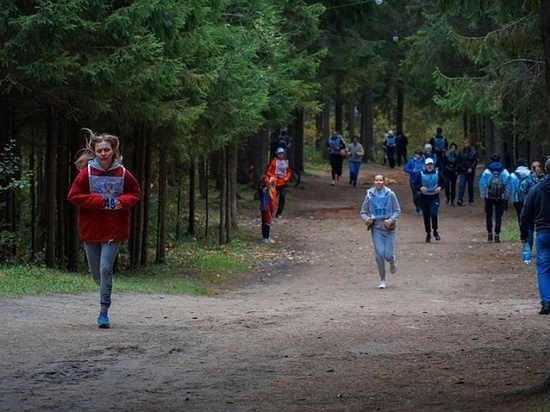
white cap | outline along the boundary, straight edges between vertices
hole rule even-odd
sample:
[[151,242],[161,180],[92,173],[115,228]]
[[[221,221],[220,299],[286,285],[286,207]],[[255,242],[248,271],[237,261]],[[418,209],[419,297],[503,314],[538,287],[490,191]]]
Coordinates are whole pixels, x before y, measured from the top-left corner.
[[426,158],[425,162],[426,166],[428,164],[434,164],[434,160],[431,158]]

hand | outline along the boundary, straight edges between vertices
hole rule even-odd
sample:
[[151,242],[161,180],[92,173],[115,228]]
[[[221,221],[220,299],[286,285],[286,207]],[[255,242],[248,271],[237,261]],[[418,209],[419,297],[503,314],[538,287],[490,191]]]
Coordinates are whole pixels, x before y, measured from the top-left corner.
[[115,202],[115,210],[122,209],[122,205],[120,201],[118,200],[120,199],[116,199]]
[[436,187],[435,191],[433,191],[437,194],[439,194],[441,191],[441,187]]
[[426,192],[427,194],[427,188],[425,187],[421,187],[420,190],[420,192],[425,194]]
[[386,219],[384,222],[384,223],[386,230],[389,230],[392,224],[391,220],[390,219]]

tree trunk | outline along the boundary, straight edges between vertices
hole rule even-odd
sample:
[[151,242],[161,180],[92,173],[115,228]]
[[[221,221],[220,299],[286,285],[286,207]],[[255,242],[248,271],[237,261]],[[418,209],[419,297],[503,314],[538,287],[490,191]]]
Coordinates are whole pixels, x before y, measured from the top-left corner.
[[398,81],[396,88],[397,97],[396,116],[396,131],[403,131],[404,115],[404,85],[402,81]]
[[374,93],[371,85],[367,84],[363,89],[362,97],[361,122],[361,142],[365,150],[365,158],[371,161],[375,161],[375,149],[374,126]]
[[291,165],[299,171],[304,171],[304,111],[301,109],[295,109],[295,119],[293,123],[293,156],[291,159]]
[[219,212],[219,239],[218,241],[219,245],[226,244],[227,239],[226,226],[228,225],[227,218],[228,215],[227,210],[227,201],[228,181],[229,179],[227,171],[227,152],[226,148],[221,150],[220,157],[221,162],[220,166],[220,189]]
[[226,229],[226,243],[232,242],[232,236],[233,230],[237,228],[238,224],[237,192],[238,183],[237,181],[238,159],[238,151],[237,149],[238,145],[230,144],[227,151],[228,159],[227,163],[228,183],[227,205],[228,217],[228,223]]
[[167,160],[168,156],[168,147],[166,139],[160,139],[159,144],[158,175],[158,204],[157,227],[157,235],[156,250],[155,263],[166,263],[166,225],[167,219],[168,189],[168,184],[167,180],[168,176],[168,164]]
[[349,141],[351,141],[351,136],[355,135],[355,99],[353,95],[351,95],[348,102],[347,129],[348,131]]
[[189,172],[189,197],[188,201],[189,209],[188,228],[187,233],[192,236],[194,236],[196,231],[195,227],[196,203],[196,163],[194,158],[190,159]]
[[[77,271],[79,264],[80,241],[79,237],[77,223],[77,207],[70,205],[67,210],[67,216],[66,220],[67,224],[67,237],[66,241],[67,249],[67,269],[71,271]],[[67,158],[68,181],[72,183],[79,171],[78,171],[73,163],[73,161],[77,152],[81,147],[81,133],[78,127],[75,127],[72,131],[69,146],[70,149]],[[31,154],[31,158],[34,163],[34,147]],[[34,164],[31,169],[31,171],[35,170]],[[31,195],[34,196],[34,188],[33,191]],[[32,207],[32,211],[36,208]]]
[[343,135],[344,134],[343,115],[343,104],[340,85],[339,87],[339,84],[336,88],[335,96],[336,94],[335,103],[335,130],[336,130]]
[[547,100],[546,105],[547,110],[550,111],[550,42],[550,0],[541,0],[540,5],[541,33],[541,37],[544,57],[545,67],[545,84],[546,96]]
[[[46,183],[46,245],[45,249],[46,253],[46,266],[49,268],[57,268],[57,263],[56,259],[57,255],[57,238],[58,233],[57,228],[57,179],[53,178],[47,178]],[[54,115],[53,109],[50,109],[48,118],[47,139],[47,147],[45,169],[45,175],[50,177],[55,176],[57,169],[57,156],[58,134],[59,133],[57,119]]]

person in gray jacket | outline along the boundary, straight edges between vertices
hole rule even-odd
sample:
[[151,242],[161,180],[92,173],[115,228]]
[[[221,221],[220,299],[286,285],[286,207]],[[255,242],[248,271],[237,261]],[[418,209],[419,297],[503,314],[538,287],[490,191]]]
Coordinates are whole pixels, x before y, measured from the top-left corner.
[[367,190],[361,209],[360,216],[371,232],[373,242],[375,257],[379,273],[380,280],[379,289],[385,289],[387,285],[386,280],[386,274],[385,261],[389,262],[390,266],[390,273],[395,274],[397,269],[395,253],[395,233],[396,223],[401,213],[400,204],[394,192],[389,188],[385,186],[385,177],[381,174],[377,174],[374,179],[374,186]]

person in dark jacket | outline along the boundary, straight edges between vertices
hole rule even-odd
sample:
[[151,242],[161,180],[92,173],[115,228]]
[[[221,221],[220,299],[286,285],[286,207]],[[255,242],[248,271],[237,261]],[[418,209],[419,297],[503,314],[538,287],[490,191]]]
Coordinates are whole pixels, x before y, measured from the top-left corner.
[[456,191],[457,175],[458,159],[457,146],[455,143],[451,143],[448,150],[445,154],[445,159],[443,168],[443,172],[446,182],[447,183],[445,187],[446,203],[448,205],[455,206]]
[[540,314],[550,315],[550,175],[550,158],[545,163],[545,170],[546,174],[529,192],[525,200],[520,219],[520,238],[521,242],[525,242],[528,238],[528,231],[534,222],[536,233],[535,245],[537,254],[536,261],[536,265],[538,285],[541,306]]
[[429,143],[431,144],[433,151],[436,156],[436,162],[435,167],[439,170],[443,170],[445,158],[446,151],[448,150],[448,142],[445,136],[442,135],[442,128],[438,127],[436,130],[436,134],[430,139]]
[[420,202],[426,234],[425,242],[429,243],[431,239],[432,228],[435,240],[439,241],[441,239],[438,230],[438,210],[440,203],[439,193],[445,186],[445,180],[442,173],[435,169],[435,164],[433,158],[425,158],[425,170],[420,173],[417,178],[416,186],[420,188]]
[[100,287],[100,310],[98,320],[98,328],[110,328],[108,312],[111,305],[112,279],[114,263],[121,243],[129,238],[130,230],[130,209],[140,200],[141,194],[139,184],[132,174],[122,164],[118,137],[110,134],[97,134],[88,129],[82,129],[88,134],[85,148],[78,152],[75,164],[80,171],[72,184],[67,197],[70,202],[78,207],[78,230],[80,238],[83,242],[89,268],[94,280]]
[[404,131],[399,130],[396,135],[396,142],[397,162],[397,166],[401,168],[401,164],[405,165],[408,159],[407,156],[408,137],[402,132]]
[[462,207],[463,203],[466,185],[468,185],[468,196],[469,204],[473,206],[474,200],[474,186],[475,172],[478,161],[478,157],[476,151],[471,146],[470,140],[466,139],[463,144],[464,144],[462,151],[458,154],[458,164],[457,171],[459,179],[459,188],[457,205]]

